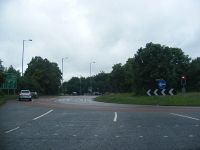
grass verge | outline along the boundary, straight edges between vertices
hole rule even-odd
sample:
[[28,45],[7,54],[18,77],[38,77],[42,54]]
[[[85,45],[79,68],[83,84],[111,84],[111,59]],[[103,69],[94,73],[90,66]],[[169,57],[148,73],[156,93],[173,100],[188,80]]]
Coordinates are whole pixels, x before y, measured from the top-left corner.
[[120,93],[118,94],[109,94],[97,97],[95,100],[101,102],[113,103],[126,104],[130,104],[149,105],[153,105],[170,106],[200,106],[200,93],[192,93],[180,94],[173,96],[150,96],[152,97],[146,96],[136,96],[132,93]]
[[18,98],[18,96],[16,95],[6,95],[4,96],[0,96],[0,105],[4,104],[7,100],[13,100]]

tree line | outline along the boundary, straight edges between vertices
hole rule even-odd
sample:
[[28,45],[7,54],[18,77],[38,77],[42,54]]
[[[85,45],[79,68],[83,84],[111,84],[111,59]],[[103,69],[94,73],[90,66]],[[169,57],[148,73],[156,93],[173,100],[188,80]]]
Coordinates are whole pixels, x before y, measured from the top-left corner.
[[57,63],[51,62],[47,59],[44,59],[38,56],[34,57],[30,62],[22,78],[19,71],[15,69],[11,66],[3,71],[4,72],[0,71],[0,84],[4,83],[3,82],[4,76],[8,73],[12,73],[17,75],[17,90],[19,91],[22,89],[29,89],[44,94],[49,95],[62,93],[66,94],[70,94],[76,91],[78,94],[91,93],[91,88],[93,92],[101,93],[112,92],[116,93],[121,92],[133,92],[140,95],[145,94],[147,89],[152,88],[157,88],[157,79],[164,79],[167,83],[167,88],[175,88],[179,90],[181,89],[181,77],[184,76],[187,82],[186,89],[190,91],[200,91],[200,57],[192,59],[187,55],[180,49],[152,43],[147,43],[145,47],[138,49],[132,58],[128,58],[125,64],[120,63],[113,65],[112,70],[110,73],[101,72],[91,77],[73,77],[68,81],[67,81],[62,84],[61,85],[62,75]]
[[92,82],[93,91],[99,92],[101,93],[112,92],[116,93],[121,92],[133,92],[140,95],[145,94],[148,89],[154,88],[158,88],[158,79],[164,79],[167,84],[167,88],[174,88],[180,91],[181,87],[181,77],[184,76],[187,82],[186,89],[190,91],[200,91],[200,56],[192,60],[189,56],[184,54],[182,50],[178,48],[174,48],[158,44],[151,43],[147,43],[145,47],[139,49],[133,57],[128,59],[125,64],[122,65],[121,63],[116,64],[112,67],[112,71],[109,73],[101,72],[95,76],[84,78],[73,77],[68,81],[63,83],[63,87],[66,93],[70,94],[74,91],[78,92],[87,93],[90,86],[90,79]]

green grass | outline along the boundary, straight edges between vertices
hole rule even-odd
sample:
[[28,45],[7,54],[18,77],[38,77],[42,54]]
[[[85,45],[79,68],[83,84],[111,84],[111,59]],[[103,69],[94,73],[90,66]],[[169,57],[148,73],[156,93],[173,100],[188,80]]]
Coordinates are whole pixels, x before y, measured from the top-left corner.
[[111,103],[130,104],[150,105],[154,105],[169,106],[200,106],[200,93],[193,93],[179,94],[175,96],[150,96],[152,97],[146,96],[136,96],[132,93],[122,93],[118,94],[109,94],[97,97],[96,100],[97,101]]
[[18,98],[18,96],[16,95],[6,95],[4,96],[0,96],[0,105],[4,104],[7,100],[13,100]]

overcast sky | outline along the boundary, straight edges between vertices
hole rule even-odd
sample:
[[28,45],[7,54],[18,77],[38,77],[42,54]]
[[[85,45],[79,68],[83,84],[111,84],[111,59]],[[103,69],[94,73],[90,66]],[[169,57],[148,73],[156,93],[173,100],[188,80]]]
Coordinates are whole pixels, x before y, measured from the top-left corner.
[[111,72],[113,64],[120,63],[124,64],[128,58],[133,57],[134,53],[141,47],[145,47],[146,43],[150,42],[157,43],[168,46],[181,48],[185,53],[193,58],[200,56],[200,0],[0,0],[0,59],[2,59],[5,67],[12,65],[17,69],[21,70],[22,48],[22,41],[26,39],[32,39],[32,42],[25,42],[25,52],[24,67],[26,68],[32,57],[40,56],[58,64],[61,69],[61,58],[68,57],[64,62],[64,79],[67,80],[74,76],[89,76],[89,63],[95,60],[96,64],[92,64],[92,74],[98,74],[100,71]]

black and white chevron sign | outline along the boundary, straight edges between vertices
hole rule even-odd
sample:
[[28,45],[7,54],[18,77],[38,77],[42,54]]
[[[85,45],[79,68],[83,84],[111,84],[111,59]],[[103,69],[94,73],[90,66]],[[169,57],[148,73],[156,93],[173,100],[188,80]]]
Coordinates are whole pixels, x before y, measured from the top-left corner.
[[145,93],[149,96],[155,96],[164,95],[162,96],[169,95],[176,95],[176,90],[172,88],[170,89],[161,89],[163,90],[159,89],[150,89]]

